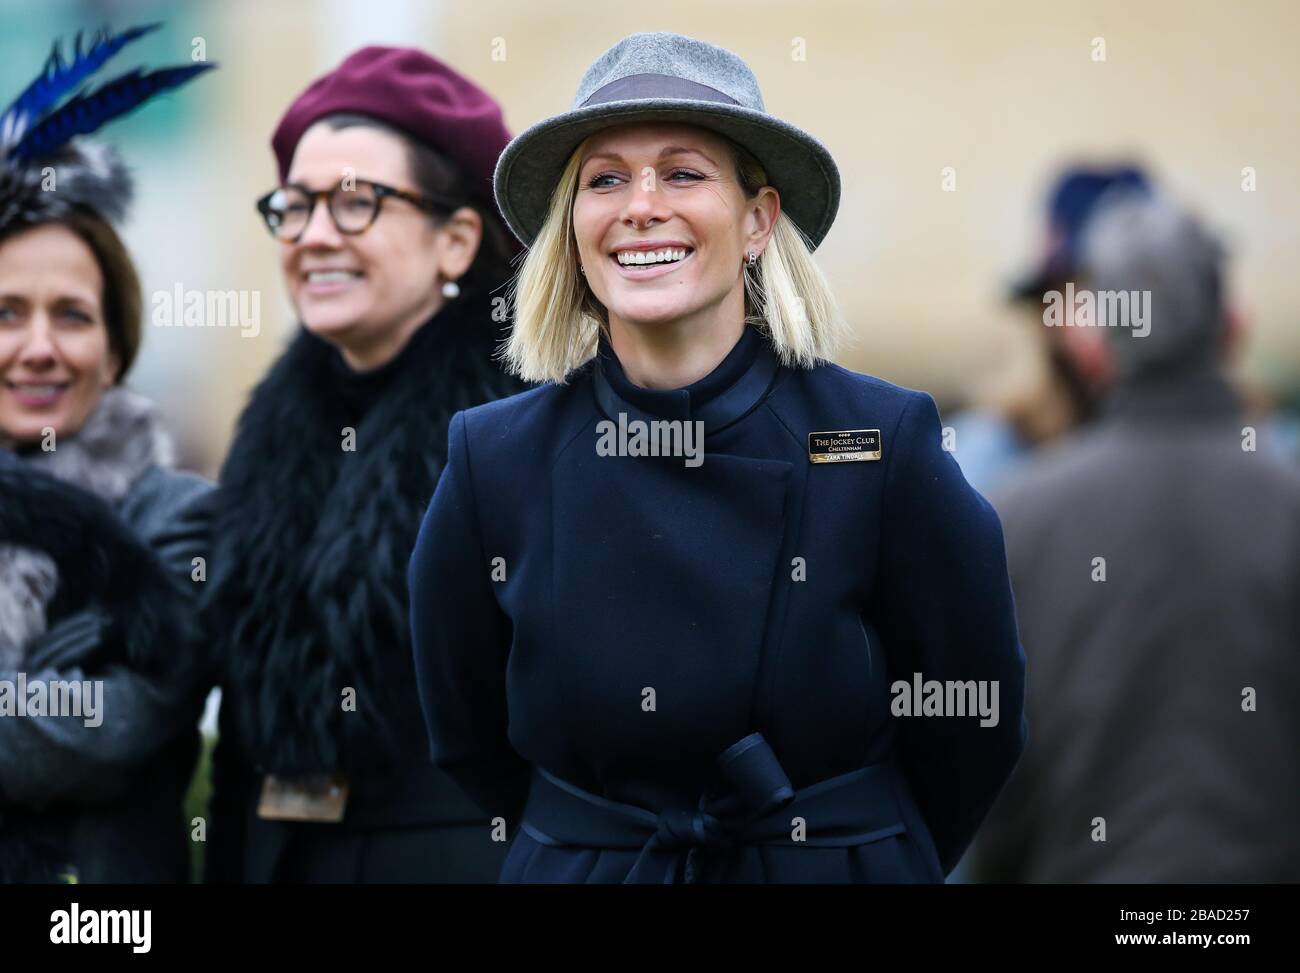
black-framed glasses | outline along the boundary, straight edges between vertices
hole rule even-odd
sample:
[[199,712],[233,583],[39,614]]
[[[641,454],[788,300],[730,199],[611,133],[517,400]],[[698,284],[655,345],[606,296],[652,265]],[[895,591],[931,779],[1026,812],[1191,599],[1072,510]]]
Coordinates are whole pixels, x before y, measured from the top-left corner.
[[337,230],[342,234],[355,235],[365,232],[377,220],[385,199],[394,198],[404,200],[429,213],[435,213],[438,208],[434,202],[421,194],[366,180],[356,179],[349,182],[345,180],[330,189],[313,191],[299,184],[288,184],[271,191],[257,201],[257,208],[272,235],[283,242],[296,243],[305,231],[319,201],[325,199],[328,212]]

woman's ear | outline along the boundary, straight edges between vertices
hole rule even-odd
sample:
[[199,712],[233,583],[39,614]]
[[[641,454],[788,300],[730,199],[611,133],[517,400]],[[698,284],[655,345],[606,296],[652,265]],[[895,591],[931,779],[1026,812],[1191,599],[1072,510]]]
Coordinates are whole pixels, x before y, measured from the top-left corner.
[[121,377],[121,357],[117,350],[110,347],[104,361],[101,378],[100,386],[102,390],[106,390],[117,384]]
[[439,251],[438,262],[440,274],[446,279],[455,280],[463,276],[472,265],[482,242],[483,232],[482,216],[472,207],[462,206],[451,214],[439,228]]
[[773,186],[763,186],[754,197],[746,202],[747,212],[747,240],[746,249],[761,252],[765,249],[772,234],[781,211],[779,193]]

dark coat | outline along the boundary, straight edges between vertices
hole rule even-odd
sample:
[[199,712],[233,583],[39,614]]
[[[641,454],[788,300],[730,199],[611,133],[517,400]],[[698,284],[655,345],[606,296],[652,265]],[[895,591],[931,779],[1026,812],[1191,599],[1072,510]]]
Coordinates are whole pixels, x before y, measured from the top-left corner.
[[[1243,450],[1244,417],[1237,396],[1221,375],[1203,370],[1132,384],[1114,395],[1096,426],[1042,454],[993,498],[1004,520],[1020,625],[1032,677],[1027,706],[1036,733],[970,855],[970,879],[1006,882],[1297,882],[1300,876],[1300,473],[1260,450]],[[1254,710],[1242,708],[1247,686],[1258,694]],[[1098,557],[1105,558],[1106,580],[1095,580]],[[1094,821],[1105,820],[1104,842]]]
[[[211,568],[204,609],[222,689],[220,740],[214,763],[213,829],[207,856],[208,881],[491,880],[501,857],[481,813],[428,758],[412,663],[404,569],[446,453],[446,425],[453,412],[521,389],[490,360],[501,329],[491,321],[488,298],[468,296],[449,303],[415,333],[398,357],[374,373],[350,374],[334,347],[302,328],[254,392],[221,473],[212,515]],[[264,775],[295,776],[340,771],[352,781],[344,820],[338,825],[263,820],[255,813]],[[355,710],[344,710],[344,690],[355,692]],[[356,448],[344,449],[348,429]]]
[[[103,680],[102,723],[97,727],[71,716],[0,718],[0,882],[76,880],[82,882],[184,882],[188,875],[189,828],[181,810],[197,754],[201,688],[196,681],[191,560],[198,550],[194,512],[210,485],[202,479],[152,466],[138,477],[117,505],[36,469],[0,449],[0,542],[47,556],[58,571],[59,588],[46,613],[46,630],[26,645],[22,669],[29,682]],[[12,682],[16,672],[0,672],[0,678]]]
[[[649,391],[628,382],[608,344],[570,378],[454,417],[448,464],[427,514],[410,569],[417,674],[434,760],[514,833],[501,881],[940,882],[965,849],[1024,746],[1023,665],[998,518],[941,447],[939,417],[932,397],[827,364],[806,371],[781,367],[764,338],[750,329],[713,373],[683,391]],[[1002,721],[984,729],[975,718],[891,718],[890,685],[916,672],[928,679],[999,680]],[[702,465],[689,467],[682,457],[598,456],[599,421],[628,419],[704,421],[706,451]],[[810,464],[808,433],[879,428],[884,446],[880,461]],[[802,818],[807,840],[790,839]]]

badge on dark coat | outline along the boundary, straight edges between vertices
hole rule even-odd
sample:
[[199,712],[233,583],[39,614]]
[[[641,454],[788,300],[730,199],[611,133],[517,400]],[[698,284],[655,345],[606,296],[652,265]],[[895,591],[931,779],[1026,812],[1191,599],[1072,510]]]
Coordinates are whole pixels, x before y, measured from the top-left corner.
[[[714,372],[684,390],[652,391],[631,384],[607,344],[564,385],[550,385],[456,415],[451,425],[448,461],[409,565],[416,669],[434,759],[487,811],[506,819],[513,834],[502,882],[940,882],[960,858],[1025,745],[1024,667],[999,520],[942,447],[939,415],[931,397],[832,365],[802,371],[783,368],[761,334],[750,329]],[[916,675],[941,684],[997,684],[1000,713],[992,724],[976,715],[892,715],[893,686]],[[620,453],[600,447],[603,423],[671,433],[655,423],[703,423],[703,462],[630,446]]]

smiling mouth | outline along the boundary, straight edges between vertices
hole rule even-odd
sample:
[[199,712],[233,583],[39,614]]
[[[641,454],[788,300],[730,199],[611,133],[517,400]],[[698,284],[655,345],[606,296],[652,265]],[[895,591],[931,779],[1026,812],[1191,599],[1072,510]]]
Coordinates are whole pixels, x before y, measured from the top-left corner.
[[615,264],[623,275],[629,277],[658,276],[671,271],[691,257],[695,252],[693,248],[668,248],[652,251],[617,251],[609,255],[609,259]]
[[3,385],[20,399],[39,404],[55,400],[69,387],[70,383],[27,383],[15,382],[6,380]]
[[309,285],[326,285],[346,283],[363,278],[364,274],[359,271],[339,270],[329,270],[327,271],[308,271],[303,274],[303,281]]

